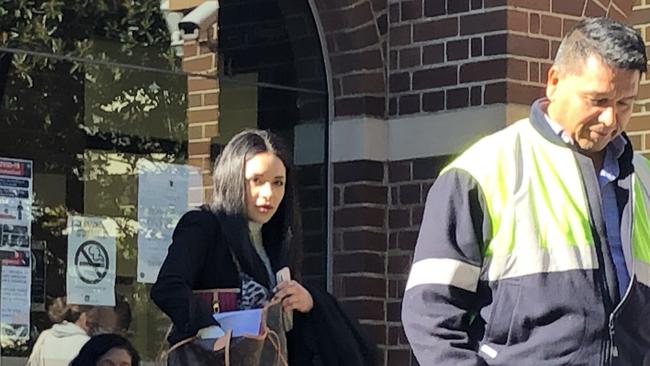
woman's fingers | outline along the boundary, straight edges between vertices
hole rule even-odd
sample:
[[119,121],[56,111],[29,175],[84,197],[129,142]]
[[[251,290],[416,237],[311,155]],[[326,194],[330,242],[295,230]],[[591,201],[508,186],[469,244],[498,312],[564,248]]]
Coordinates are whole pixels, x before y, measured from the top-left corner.
[[283,299],[287,296],[289,296],[295,293],[296,291],[296,286],[291,283],[296,281],[283,281],[283,282],[279,284],[275,287],[276,292],[274,296],[275,299]]
[[310,293],[299,283],[294,280],[289,281],[284,281],[277,285],[275,289],[274,299],[282,301],[282,305],[285,310],[297,310],[304,313],[310,311],[313,307],[313,300]]

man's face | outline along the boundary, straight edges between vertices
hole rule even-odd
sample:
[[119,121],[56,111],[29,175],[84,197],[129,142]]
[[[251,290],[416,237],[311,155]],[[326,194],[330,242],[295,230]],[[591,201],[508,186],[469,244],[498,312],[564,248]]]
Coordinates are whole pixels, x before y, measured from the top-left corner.
[[575,65],[576,72],[562,72],[555,64],[549,71],[546,93],[549,100],[548,113],[550,118],[562,125],[566,133],[571,137],[578,147],[588,153],[601,152],[609,142],[623,131],[629,122],[632,113],[634,101],[637,95],[640,78],[640,72],[636,70],[615,69],[602,62],[597,56],[591,56],[581,65]]

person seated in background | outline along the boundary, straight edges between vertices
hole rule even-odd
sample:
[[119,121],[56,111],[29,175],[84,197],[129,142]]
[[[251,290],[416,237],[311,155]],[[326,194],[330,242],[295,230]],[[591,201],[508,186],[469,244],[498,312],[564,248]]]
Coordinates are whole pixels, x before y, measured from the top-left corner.
[[140,362],[140,358],[137,352],[129,341],[120,335],[107,333],[94,336],[89,339],[69,365],[70,366],[139,366]]
[[66,297],[59,297],[54,300],[48,311],[49,317],[55,324],[50,328],[42,332],[35,343],[31,354],[25,366],[66,366],[72,360],[94,332],[98,327],[99,313],[97,308],[92,306],[71,305],[66,302]]

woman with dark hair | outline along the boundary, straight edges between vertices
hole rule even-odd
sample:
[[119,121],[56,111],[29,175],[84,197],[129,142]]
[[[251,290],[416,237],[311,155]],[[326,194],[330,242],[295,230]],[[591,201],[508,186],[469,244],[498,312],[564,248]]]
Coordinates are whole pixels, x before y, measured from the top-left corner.
[[[215,338],[221,333],[218,323],[213,317],[213,311],[193,290],[225,288],[241,288],[240,304],[244,308],[260,307],[273,298],[280,299],[285,311],[294,311],[294,329],[287,334],[290,365],[310,365],[316,357],[325,365],[370,365],[374,359],[374,348],[367,343],[353,322],[341,311],[333,297],[318,288],[307,288],[300,283],[301,242],[299,213],[291,157],[275,135],[262,130],[245,130],[232,138],[216,161],[213,176],[214,190],[212,204],[186,213],[176,226],[168,253],[151,292],[152,299],[172,320],[174,326],[168,338],[172,345],[188,337]],[[286,266],[290,267],[293,280],[276,283],[276,272]]]
[[140,362],[140,358],[137,352],[128,340],[121,336],[116,334],[100,334],[92,337],[82,348],[79,353],[68,366],[139,366]]

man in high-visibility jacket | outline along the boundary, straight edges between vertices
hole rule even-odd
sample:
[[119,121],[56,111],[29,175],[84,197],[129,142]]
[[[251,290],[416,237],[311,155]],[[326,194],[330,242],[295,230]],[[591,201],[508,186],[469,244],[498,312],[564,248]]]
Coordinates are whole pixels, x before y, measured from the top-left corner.
[[548,75],[546,97],[532,104],[529,117],[477,142],[444,169],[429,193],[402,306],[403,327],[420,366],[519,365],[650,365],[650,163],[634,151],[623,129],[629,123],[647,61],[643,39],[636,30],[619,22],[603,18],[582,19],[564,38]]

